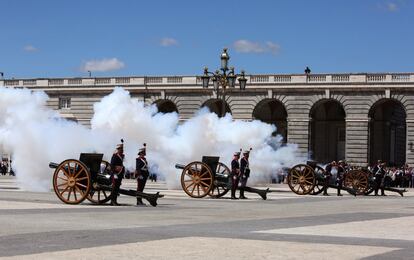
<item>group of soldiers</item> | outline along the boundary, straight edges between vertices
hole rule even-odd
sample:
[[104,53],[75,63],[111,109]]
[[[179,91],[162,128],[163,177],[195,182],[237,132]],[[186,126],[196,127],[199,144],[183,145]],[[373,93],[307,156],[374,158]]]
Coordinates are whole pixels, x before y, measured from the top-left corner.
[[[235,152],[231,165],[231,179],[232,183],[231,194],[231,199],[247,199],[245,195],[245,191],[259,193],[265,200],[267,191],[261,192],[256,189],[245,186],[250,175],[249,160],[250,149],[243,152],[243,157],[240,159],[241,152]],[[117,198],[119,194],[120,187],[125,173],[125,168],[123,164],[124,158],[124,146],[123,143],[116,145],[116,151],[112,156],[110,164],[111,168],[112,193],[111,200],[111,206],[118,206]],[[148,178],[150,176],[148,168],[148,163],[146,157],[146,144],[144,143],[143,147],[139,149],[137,158],[136,159],[135,176],[137,176],[137,192],[143,192]],[[143,202],[141,197],[137,195],[137,205],[145,205]],[[239,187],[240,193],[238,198],[236,196],[236,191]]]
[[[125,168],[123,164],[124,156],[124,148],[123,143],[116,145],[116,152],[112,156],[110,164],[111,166],[112,193],[111,200],[111,206],[119,206],[117,199],[119,192],[120,187],[125,173]],[[143,147],[139,149],[137,158],[136,159],[136,165],[135,174],[137,177],[137,191],[143,192],[149,175],[148,167],[148,163],[146,159],[146,144],[144,143]],[[137,206],[144,205],[141,196],[136,197],[137,203],[136,201]]]
[[343,184],[345,172],[347,168],[347,164],[343,161],[342,160],[337,162],[333,161],[326,166],[325,171],[325,180],[324,184],[323,195],[328,196],[330,195],[327,192],[329,184],[331,181],[332,176],[336,175],[336,180],[335,182],[337,186],[337,196],[342,196],[341,191]]
[[[328,196],[330,195],[327,192],[332,176],[336,176],[335,182],[337,189],[337,196],[342,196],[341,191],[343,188],[343,184],[346,172],[350,169],[346,162],[342,161],[333,161],[327,165],[324,172],[325,176],[324,181],[323,195]],[[373,181],[374,195],[377,196],[379,195],[378,192],[381,191],[381,196],[386,196],[384,191],[386,187],[388,187],[386,179],[386,163],[380,160],[378,160],[374,167],[370,171],[373,176]],[[395,190],[399,193],[401,191]]]
[[[250,176],[249,159],[250,150],[243,151],[243,157],[240,159],[241,152],[235,152],[233,155],[233,159],[231,163],[231,178],[232,182],[231,195],[231,199],[247,199],[247,198],[244,194],[246,187],[247,181]],[[236,197],[236,190],[239,186],[240,183],[240,191],[239,198]]]
[[[255,193],[259,195],[263,200],[267,200],[267,193],[270,193],[269,188],[262,190],[247,186],[247,181],[250,176],[249,157],[252,148],[243,152],[243,157],[240,160],[241,150],[233,154],[233,159],[231,163],[231,200],[244,199],[249,199],[245,196],[245,192]],[[239,192],[239,197],[236,197],[236,190],[239,189],[240,193]]]

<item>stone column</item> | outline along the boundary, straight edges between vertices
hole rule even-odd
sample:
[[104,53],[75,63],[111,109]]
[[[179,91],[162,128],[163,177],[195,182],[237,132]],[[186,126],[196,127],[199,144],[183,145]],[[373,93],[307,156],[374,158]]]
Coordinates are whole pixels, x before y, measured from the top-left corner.
[[350,164],[360,166],[367,166],[369,159],[368,155],[369,149],[369,118],[346,118],[346,134],[345,155],[346,159]]
[[411,167],[414,166],[414,120],[412,119],[407,119],[406,122],[406,142],[407,146],[406,153],[406,163],[408,163]]
[[310,136],[309,131],[309,124],[310,120],[307,116],[306,118],[302,117],[288,117],[287,122],[287,142],[297,144],[299,148],[299,155],[308,157],[309,147],[309,140]]

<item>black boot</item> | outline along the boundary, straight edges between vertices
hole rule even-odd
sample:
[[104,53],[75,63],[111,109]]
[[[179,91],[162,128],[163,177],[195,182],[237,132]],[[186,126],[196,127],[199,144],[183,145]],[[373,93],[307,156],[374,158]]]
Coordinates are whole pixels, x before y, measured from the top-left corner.
[[137,201],[136,205],[139,206],[141,206],[145,205],[143,202],[141,197],[137,197]]
[[113,194],[113,196],[111,198],[111,204],[109,205],[114,206],[119,206],[121,205],[117,203],[117,199],[118,195],[117,194]]
[[338,189],[337,192],[337,196],[343,196],[340,191],[340,189]]
[[244,196],[244,188],[241,188],[240,190],[240,194],[239,199],[246,199],[248,198]]
[[231,199],[234,200],[238,200],[238,198],[236,196],[236,188],[234,186],[236,185],[233,184],[232,188],[231,186]]
[[235,194],[236,193],[236,189],[233,189],[232,187],[231,192],[231,199],[233,200],[237,200],[238,199]]

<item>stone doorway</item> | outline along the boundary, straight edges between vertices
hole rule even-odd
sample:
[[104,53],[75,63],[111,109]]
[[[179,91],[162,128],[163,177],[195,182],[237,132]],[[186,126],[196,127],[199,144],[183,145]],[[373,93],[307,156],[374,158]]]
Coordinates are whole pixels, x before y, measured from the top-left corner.
[[[203,104],[202,107],[206,107],[209,108],[210,111],[216,114],[220,117],[223,117],[225,114],[230,113],[231,115],[231,110],[228,104],[227,103],[220,99],[210,99]],[[225,113],[223,113],[223,110],[225,110]],[[224,104],[222,103],[224,102]]]
[[345,138],[346,134],[345,123],[345,112],[341,104],[335,100],[322,100],[314,105],[311,110],[310,115],[310,152],[311,158],[321,163],[327,163],[334,160],[336,161],[345,159]]
[[372,106],[369,113],[369,161],[370,164],[374,164],[377,160],[381,160],[385,162],[389,165],[401,166],[405,163],[406,155],[406,114],[403,105],[398,101],[390,99],[385,99],[379,101]]
[[253,119],[259,120],[266,123],[272,124],[276,126],[276,131],[272,134],[275,136],[280,134],[283,138],[283,142],[286,143],[287,137],[287,113],[285,108],[283,104],[279,101],[275,99],[266,99],[259,102],[256,106],[254,110],[252,115]]

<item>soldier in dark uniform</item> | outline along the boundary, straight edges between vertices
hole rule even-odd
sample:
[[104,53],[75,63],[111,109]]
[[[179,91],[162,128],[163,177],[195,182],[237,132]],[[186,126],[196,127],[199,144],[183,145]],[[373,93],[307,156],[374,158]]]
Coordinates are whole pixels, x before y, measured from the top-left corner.
[[332,173],[337,173],[337,165],[336,161],[333,161],[326,166],[324,175],[325,175],[324,183],[324,187],[323,194],[325,196],[329,196],[329,194],[327,192],[330,181],[332,177]]
[[[138,156],[138,158],[136,158],[136,165],[137,185],[137,191],[142,192],[143,192],[144,189],[148,178],[149,176],[148,165],[145,155],[146,157],[146,145],[144,142],[143,148],[139,149]],[[137,196],[137,205],[146,205],[142,202],[142,198]]]
[[231,192],[231,199],[237,199],[236,195],[235,195],[237,187],[238,187],[240,174],[240,166],[239,162],[240,156],[240,152],[235,152],[233,156],[233,159],[231,163],[231,177],[232,181]]
[[239,198],[242,199],[246,199],[248,198],[244,196],[245,189],[246,187],[247,181],[250,175],[249,160],[249,154],[251,149],[243,152],[243,157],[240,162],[240,194]]
[[123,143],[119,144],[118,144],[116,148],[116,152],[112,155],[111,162],[111,172],[112,188],[111,205],[114,206],[120,206],[117,202],[118,193],[122,182],[123,176],[124,178],[125,169],[123,165],[124,156],[123,149]]
[[384,189],[384,183],[383,183],[385,175],[385,163],[379,160],[377,164],[373,169],[373,172],[375,180],[375,184],[374,191],[375,191],[374,195],[377,196],[378,196],[378,191],[381,187],[381,196],[385,196]]
[[340,160],[338,163],[337,170],[336,185],[337,183],[337,196],[342,196],[341,192],[342,186],[343,188],[343,183],[345,175],[346,164],[344,161]]

